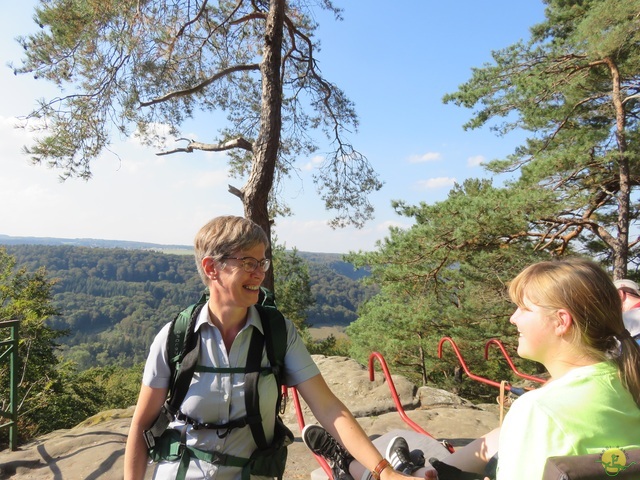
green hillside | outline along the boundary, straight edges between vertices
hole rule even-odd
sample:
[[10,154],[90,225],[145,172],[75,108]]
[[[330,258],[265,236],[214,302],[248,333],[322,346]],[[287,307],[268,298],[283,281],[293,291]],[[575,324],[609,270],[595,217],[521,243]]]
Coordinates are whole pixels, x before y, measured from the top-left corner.
[[[192,256],[183,254],[189,251],[187,247],[154,245],[150,251],[148,244],[128,243],[128,248],[109,248],[63,244],[64,240],[48,239],[49,244],[30,244],[4,245],[5,250],[16,259],[17,267],[32,271],[44,266],[50,278],[56,281],[53,291],[55,306],[62,314],[49,319],[50,326],[68,333],[61,340],[60,352],[66,359],[73,360],[82,369],[98,365],[111,365],[132,366],[144,360],[150,344],[158,330],[185,306],[196,301],[203,289]],[[374,292],[362,286],[357,280],[367,273],[356,270],[349,264],[342,261],[339,255],[298,252],[309,265],[312,291],[317,302],[308,311],[307,323],[311,326],[346,326],[356,319],[357,307]],[[180,254],[163,252],[178,249]],[[7,237],[0,236],[0,246]]]

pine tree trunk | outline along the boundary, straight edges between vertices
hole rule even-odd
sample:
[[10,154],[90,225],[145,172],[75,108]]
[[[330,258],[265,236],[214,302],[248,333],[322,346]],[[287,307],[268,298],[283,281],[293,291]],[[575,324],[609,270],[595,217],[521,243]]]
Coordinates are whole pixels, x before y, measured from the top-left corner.
[[[262,80],[261,109],[261,121],[260,130],[253,152],[254,158],[249,179],[243,190],[243,202],[245,217],[254,221],[264,229],[271,240],[271,221],[269,217],[269,196],[273,183],[280,141],[281,123],[282,90],[281,73],[281,58],[285,5],[285,0],[270,0],[269,12],[267,20],[263,57],[260,68]],[[263,285],[273,291],[274,285],[273,268],[266,273]],[[267,257],[271,259],[271,246],[267,250]]]
[[616,115],[616,136],[619,158],[618,162],[619,174],[618,213],[617,225],[618,235],[613,250],[613,279],[621,279],[626,277],[627,273],[629,234],[630,192],[631,192],[629,161],[627,154],[626,129],[626,111],[621,97],[620,76],[617,66],[611,59],[607,58],[605,60],[609,68],[612,78],[612,100]]

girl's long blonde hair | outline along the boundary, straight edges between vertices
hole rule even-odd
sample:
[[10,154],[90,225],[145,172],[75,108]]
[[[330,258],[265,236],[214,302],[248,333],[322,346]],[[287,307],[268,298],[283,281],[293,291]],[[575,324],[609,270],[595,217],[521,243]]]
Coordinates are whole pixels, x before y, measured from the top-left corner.
[[595,263],[589,260],[577,258],[570,258],[554,261],[547,261],[534,264],[526,268],[510,283],[509,292],[511,298],[518,306],[523,307],[525,300],[551,311],[566,309],[573,317],[574,333],[573,342],[587,354],[601,361],[612,359],[616,362],[622,381],[640,407],[640,347],[626,330],[622,318],[622,307],[619,295],[608,274]]

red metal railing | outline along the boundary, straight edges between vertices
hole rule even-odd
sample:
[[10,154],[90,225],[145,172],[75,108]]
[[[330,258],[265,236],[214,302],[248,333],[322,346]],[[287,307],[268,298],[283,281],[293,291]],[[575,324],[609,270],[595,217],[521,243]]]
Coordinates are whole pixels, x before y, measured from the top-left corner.
[[[457,357],[459,362],[467,376],[473,380],[499,388],[500,388],[502,383],[471,373],[459,349],[453,339],[449,337],[442,337],[438,345],[438,358],[442,358],[442,347],[444,343],[450,343]],[[505,385],[505,389],[517,395],[521,395],[525,389],[509,386],[511,385]]]
[[[292,393],[292,397],[295,409],[297,419],[301,434],[305,426],[305,422],[297,390],[295,387],[290,387]],[[333,473],[330,466],[327,462],[323,457],[311,452],[314,456],[321,467],[326,474],[328,478],[333,480]],[[288,398],[287,391],[286,393],[287,387],[283,385],[283,397]]]
[[[405,412],[398,395],[392,378],[384,358],[379,352],[373,352],[369,358],[369,377],[370,381],[374,381],[375,377],[374,360],[378,360],[382,369],[393,399],[396,409],[404,422],[408,424],[413,430],[417,432],[433,438],[434,437],[417,424],[410,419]],[[452,454],[454,451],[454,447],[447,442],[443,444]]]
[[494,338],[487,341],[485,345],[485,351],[484,356],[485,360],[488,360],[488,355],[489,349],[491,345],[495,345],[499,348],[510,367],[515,374],[520,377],[536,382],[545,384],[546,380],[539,377],[534,376],[522,373],[517,369],[512,360],[501,341]]
[[[404,410],[385,360],[381,353],[373,352],[369,358],[369,377],[370,381],[375,381],[375,372],[374,363],[377,359],[382,369],[384,376],[392,396],[395,407],[402,419],[406,423],[415,431],[430,437],[435,438],[409,418]],[[298,423],[301,433],[305,426],[305,422],[297,390],[295,387],[290,387],[291,395],[294,405]],[[327,461],[321,456],[313,454],[319,464],[329,479],[333,479],[333,473]],[[288,398],[288,391],[287,387],[283,387],[283,400],[285,403]],[[444,441],[443,445],[452,453],[455,451],[452,445]]]

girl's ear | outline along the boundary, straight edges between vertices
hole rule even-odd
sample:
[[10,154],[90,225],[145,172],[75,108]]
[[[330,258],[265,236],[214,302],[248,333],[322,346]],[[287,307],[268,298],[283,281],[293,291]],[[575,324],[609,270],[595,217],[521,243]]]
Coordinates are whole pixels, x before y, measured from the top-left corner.
[[559,309],[556,313],[556,324],[555,329],[556,333],[560,336],[567,334],[570,328],[573,324],[573,320],[572,316],[570,312],[564,309]]

